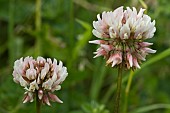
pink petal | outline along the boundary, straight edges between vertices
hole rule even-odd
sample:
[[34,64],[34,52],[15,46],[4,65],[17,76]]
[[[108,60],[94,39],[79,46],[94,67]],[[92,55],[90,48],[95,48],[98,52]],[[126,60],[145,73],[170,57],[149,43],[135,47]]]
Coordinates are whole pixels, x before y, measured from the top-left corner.
[[89,43],[98,44],[104,44],[106,42],[103,40],[92,40],[94,41],[89,41]]
[[149,48],[144,48],[145,52],[150,53],[155,53],[156,51],[157,50],[153,50]]
[[133,59],[132,61],[133,58],[131,54],[129,53],[127,53],[127,58],[129,62],[131,68],[133,65]]
[[101,56],[105,56],[107,53],[104,49],[100,48],[98,48],[96,52],[93,53],[97,55],[92,58],[95,58]]
[[138,43],[143,47],[149,46],[154,44],[153,43],[145,42],[140,42],[142,43]]
[[42,90],[38,90],[38,98],[41,100],[43,96],[43,91]]
[[44,95],[43,98],[43,102],[50,106],[52,105],[50,103],[47,95]]
[[122,53],[117,53],[115,59],[116,61],[117,59],[117,64],[120,64],[122,61]]
[[106,52],[107,50],[107,52],[111,50],[112,50],[112,45],[109,45],[101,44],[101,47],[105,49]]
[[109,63],[113,62],[114,56],[114,54],[112,54],[107,61],[106,64],[111,64]]
[[142,54],[138,54],[137,52],[136,57],[139,59],[145,61],[146,59],[145,60],[146,55]]
[[113,68],[116,64],[120,64],[122,61],[122,54],[120,53],[115,53],[117,54],[112,54],[109,58],[106,63],[108,64],[112,62],[112,66]]
[[140,67],[136,58],[133,58],[133,62],[134,66],[140,69]]
[[25,103],[31,100],[31,98],[27,95],[25,95],[23,99],[23,103]]
[[52,101],[55,102],[63,103],[63,101],[62,101],[55,95],[51,93],[48,93],[49,96]]

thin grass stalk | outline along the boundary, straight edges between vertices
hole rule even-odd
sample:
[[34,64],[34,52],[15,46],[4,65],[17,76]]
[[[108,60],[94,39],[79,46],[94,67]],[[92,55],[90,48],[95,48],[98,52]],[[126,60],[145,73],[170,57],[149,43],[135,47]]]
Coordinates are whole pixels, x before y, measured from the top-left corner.
[[70,0],[70,13],[69,17],[70,15],[70,21],[69,22],[70,26],[69,24],[70,34],[70,44],[71,48],[72,48],[74,44],[73,45],[74,41],[74,5],[73,0]]
[[13,64],[15,57],[15,48],[14,45],[15,47],[14,42],[14,38],[13,34],[15,33],[13,33],[14,29],[14,18],[15,4],[15,0],[10,0],[9,3],[9,17],[8,32],[8,42],[9,56],[9,63],[12,64]]
[[[72,55],[74,48],[73,50],[74,44],[74,5],[73,0],[69,0],[70,2],[69,17],[69,41],[68,39],[69,45],[69,49],[68,54],[73,56],[70,57],[72,57],[75,55]],[[68,64],[68,69],[72,68],[72,60],[69,59],[67,60]]]
[[125,91],[125,97],[123,98],[125,98],[124,102],[124,106],[123,113],[127,113],[128,107],[128,101],[129,93],[132,81],[134,74],[135,73],[131,70],[128,80],[128,81]]
[[40,35],[41,27],[41,0],[36,0],[35,13],[35,29],[37,33],[36,39],[37,37],[36,43],[35,56],[41,55],[41,39]]

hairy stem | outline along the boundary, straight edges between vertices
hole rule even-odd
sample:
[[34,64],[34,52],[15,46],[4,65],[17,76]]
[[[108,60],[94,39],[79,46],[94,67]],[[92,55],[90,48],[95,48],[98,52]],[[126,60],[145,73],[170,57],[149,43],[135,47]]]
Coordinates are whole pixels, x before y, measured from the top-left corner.
[[122,81],[122,75],[123,65],[121,64],[118,69],[118,73],[117,86],[116,98],[115,103],[114,109],[114,113],[118,113],[119,112],[120,98],[121,87]]

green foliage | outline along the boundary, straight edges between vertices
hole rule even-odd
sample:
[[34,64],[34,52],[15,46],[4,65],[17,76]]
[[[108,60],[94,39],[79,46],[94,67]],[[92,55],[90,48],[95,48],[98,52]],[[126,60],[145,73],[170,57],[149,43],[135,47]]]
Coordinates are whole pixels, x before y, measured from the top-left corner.
[[150,105],[143,107],[137,109],[137,110],[130,112],[131,113],[145,113],[158,109],[164,109],[162,108],[166,109],[170,109],[170,104],[153,104],[155,105]]
[[[22,100],[24,91],[20,86],[14,83],[12,79],[13,63],[17,58],[28,56],[36,56],[40,55],[44,57],[49,57],[58,59],[63,61],[68,68],[69,75],[62,85],[62,90],[55,93],[63,100],[64,104],[52,103],[52,107],[44,106],[42,108],[42,113],[50,112],[51,113],[108,113],[113,111],[114,95],[115,95],[117,75],[117,70],[105,66],[105,60],[101,58],[93,59],[93,53],[96,49],[96,45],[87,44],[89,40],[95,39],[92,34],[92,21],[96,19],[96,14],[108,10],[112,10],[121,5],[128,6],[133,6],[139,8],[143,7],[147,8],[147,12],[152,18],[156,20],[156,25],[157,31],[153,39],[147,40],[154,43],[152,48],[156,49],[158,53],[148,56],[146,62],[143,62],[142,68],[134,73],[134,77],[129,94],[128,113],[170,113],[169,105],[170,103],[170,88],[169,90],[170,82],[170,75],[169,77],[170,69],[170,31],[169,33],[170,25],[169,19],[170,17],[170,7],[169,0],[91,0],[40,0],[42,2],[40,16],[40,25],[38,29],[36,26],[35,18],[39,18],[36,11],[35,13],[36,5],[36,0],[0,0],[0,78],[0,113],[31,113],[35,112],[35,102],[31,103],[22,104]],[[123,78],[120,113],[121,113],[124,103],[125,89],[129,73],[128,71],[124,71]]]
[[109,113],[109,111],[105,109],[105,106],[104,105],[100,105],[97,103],[93,101],[89,104],[88,103],[83,105],[82,108],[84,112],[85,113]]

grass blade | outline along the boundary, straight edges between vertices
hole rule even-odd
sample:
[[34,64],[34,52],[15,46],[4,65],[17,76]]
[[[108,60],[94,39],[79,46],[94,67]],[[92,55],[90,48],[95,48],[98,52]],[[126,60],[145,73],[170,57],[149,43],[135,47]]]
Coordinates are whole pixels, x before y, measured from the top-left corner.
[[151,105],[148,105],[137,109],[129,113],[142,113],[151,112],[152,110],[161,109],[170,109],[170,104],[155,104]]

